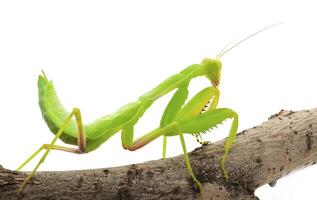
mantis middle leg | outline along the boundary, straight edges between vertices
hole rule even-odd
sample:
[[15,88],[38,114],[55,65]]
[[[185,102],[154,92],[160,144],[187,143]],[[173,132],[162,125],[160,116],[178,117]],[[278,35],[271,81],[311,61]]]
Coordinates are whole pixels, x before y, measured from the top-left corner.
[[[162,117],[160,127],[137,139],[133,142],[132,140],[130,144],[126,149],[133,151],[138,149],[144,146],[152,141],[162,135],[166,138],[168,136],[179,135],[181,142],[184,154],[185,162],[187,169],[200,191],[202,191],[202,186],[200,182],[196,178],[192,170],[188,156],[184,138],[183,135],[183,131],[179,127],[178,123],[175,123],[175,120],[191,117],[199,114],[202,109],[210,99],[215,95],[214,100],[211,106],[212,108],[216,107],[218,100],[219,93],[216,88],[208,87],[201,91],[197,94],[183,107],[184,103],[187,98],[188,92],[188,83],[179,88],[176,92],[167,106]],[[163,147],[163,152],[165,151],[165,147]],[[131,136],[130,139],[134,139]]]
[[[166,108],[161,119],[160,126],[160,128],[163,128],[174,120],[176,115],[181,108],[183,106],[188,95],[188,82],[179,87],[171,99]],[[128,149],[135,143],[133,143],[134,131],[134,127],[133,129],[134,124],[133,123],[125,126],[122,130],[121,139],[123,148]],[[166,148],[166,145],[165,148],[163,146],[163,151],[164,152]],[[164,157],[165,154],[163,152],[163,156]],[[165,135],[164,138],[166,139]]]
[[[46,150],[42,157],[36,166],[30,174],[29,174],[20,187],[18,191],[18,194],[22,192],[26,185],[29,181],[32,178],[39,167],[45,160],[50,150],[59,150],[74,153],[80,154],[85,153],[86,144],[86,140],[83,125],[80,111],[78,108],[74,108],[72,112],[67,116],[64,122],[64,123],[59,130],[55,135],[55,136],[50,144],[44,144],[34,153],[24,162],[17,168],[17,171],[21,170],[24,166],[28,163],[37,155],[43,150],[45,149]],[[57,140],[61,135],[71,120],[74,115],[77,123],[78,135],[77,134],[78,143],[78,148],[74,148],[55,145],[55,143]]]

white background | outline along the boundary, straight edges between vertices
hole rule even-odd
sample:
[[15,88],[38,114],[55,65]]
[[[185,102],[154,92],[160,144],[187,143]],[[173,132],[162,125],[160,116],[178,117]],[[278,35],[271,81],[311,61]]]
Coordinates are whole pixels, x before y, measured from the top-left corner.
[[[53,136],[49,131],[41,116],[37,101],[37,78],[41,69],[45,70],[49,78],[53,79],[60,98],[68,109],[77,106],[81,108],[84,122],[89,122],[100,116],[113,112],[122,105],[134,100],[169,76],[194,63],[198,63],[205,57],[214,57],[230,41],[241,38],[268,25],[278,22],[284,23],[260,34],[234,49],[222,58],[223,67],[221,87],[222,94],[219,106],[232,108],[240,114],[240,131],[259,124],[281,109],[301,110],[317,107],[316,54],[317,50],[316,11],[313,1],[205,1],[116,1],[111,2],[101,1],[0,1],[0,121],[1,125],[0,140],[0,163],[10,169],[14,169],[42,144],[50,142]],[[77,155],[61,152],[52,152],[39,170],[69,170],[117,166],[161,158],[161,138],[136,152],[128,152],[121,148],[120,134],[117,134],[97,150],[86,155]],[[274,188],[263,186],[255,192],[263,200],[315,199],[317,178],[317,164],[280,180]],[[161,113],[170,95],[159,100],[144,116],[136,127],[137,136],[158,126]],[[182,153],[179,139],[176,137],[168,139],[168,156],[174,156]],[[206,138],[214,141],[227,136],[229,121]],[[192,95],[209,84],[205,79],[196,79],[191,86]],[[188,149],[192,150],[199,145],[190,134],[186,139]],[[31,170],[35,164],[35,160],[24,169]]]

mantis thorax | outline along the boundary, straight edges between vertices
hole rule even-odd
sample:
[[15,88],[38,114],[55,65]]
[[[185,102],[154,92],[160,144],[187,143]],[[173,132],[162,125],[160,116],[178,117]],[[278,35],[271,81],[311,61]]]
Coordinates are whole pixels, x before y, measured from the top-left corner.
[[222,65],[220,61],[221,60],[215,59],[206,58],[202,60],[202,65],[204,65],[206,69],[206,75],[207,77],[211,82],[214,87],[218,87],[219,83],[220,83],[221,71]]

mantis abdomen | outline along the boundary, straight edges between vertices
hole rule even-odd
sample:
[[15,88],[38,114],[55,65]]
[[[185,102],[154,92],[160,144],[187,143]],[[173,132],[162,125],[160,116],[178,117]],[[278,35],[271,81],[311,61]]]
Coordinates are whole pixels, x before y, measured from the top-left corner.
[[[86,151],[88,152],[93,150],[97,148],[114,134],[120,130],[123,126],[131,120],[142,106],[142,102],[138,101],[126,105],[122,107],[116,112],[112,114],[102,117],[91,123],[84,126],[84,129],[86,137],[87,147]],[[52,133],[56,134],[61,127],[65,121],[69,113],[64,107],[60,101],[53,86],[52,82],[48,81],[45,76],[40,75],[38,80],[39,96],[39,103],[43,117]],[[64,143],[70,144],[77,145],[77,128],[76,121],[72,119],[64,130],[60,138]]]

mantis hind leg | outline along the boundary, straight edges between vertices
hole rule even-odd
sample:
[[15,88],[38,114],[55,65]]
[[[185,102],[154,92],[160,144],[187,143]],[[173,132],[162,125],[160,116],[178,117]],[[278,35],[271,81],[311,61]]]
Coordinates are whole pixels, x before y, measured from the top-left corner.
[[[80,154],[85,152],[86,144],[86,140],[83,127],[80,110],[78,108],[74,108],[73,110],[66,118],[63,125],[62,125],[50,144],[44,144],[34,153],[24,162],[17,168],[18,172],[20,170],[44,149],[46,150],[42,157],[36,166],[33,170],[26,178],[20,187],[18,191],[19,195],[24,189],[26,185],[34,175],[37,170],[39,167],[45,160],[50,150],[59,150],[74,153]],[[56,145],[54,145],[57,140],[61,135],[71,120],[74,115],[77,123],[78,133],[78,148],[65,147]]]
[[233,119],[230,131],[226,142],[224,148],[224,154],[221,160],[221,168],[225,177],[227,181],[228,179],[228,174],[225,168],[225,162],[231,146],[235,139],[237,131],[238,125],[238,114],[234,111],[230,109],[226,108],[217,108],[219,109],[209,110],[206,112],[199,115],[192,116],[180,119],[177,122],[179,125],[182,132],[189,133],[193,134],[202,132],[212,128],[221,123],[227,119]]
[[166,126],[166,127],[154,129],[154,130],[150,132],[135,140],[132,145],[127,148],[128,150],[133,151],[137,150],[137,149],[141,148],[155,139],[161,136],[166,133],[172,133],[176,135],[178,134],[180,137],[181,142],[184,154],[185,161],[186,167],[192,178],[195,183],[200,191],[201,193],[203,190],[201,183],[197,180],[192,170],[187,152],[187,151],[183,134],[180,130],[179,126],[177,123],[173,122]]

